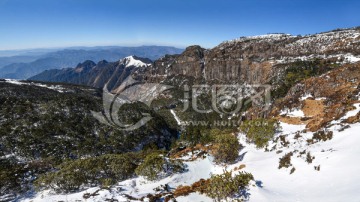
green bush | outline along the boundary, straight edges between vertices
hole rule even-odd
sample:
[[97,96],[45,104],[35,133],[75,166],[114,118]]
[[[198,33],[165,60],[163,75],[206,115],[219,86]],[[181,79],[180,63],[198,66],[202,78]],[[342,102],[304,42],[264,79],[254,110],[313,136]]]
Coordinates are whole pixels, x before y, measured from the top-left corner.
[[144,176],[146,179],[150,180],[154,180],[159,179],[163,177],[165,177],[171,174],[183,171],[185,168],[184,164],[181,161],[177,160],[171,160],[166,158],[162,155],[156,152],[154,153],[148,154],[143,162],[136,168],[135,173],[140,176]]
[[248,186],[250,181],[254,179],[252,174],[244,172],[242,172],[238,174],[233,177],[231,172],[227,172],[218,175],[214,175],[210,178],[209,183],[206,187],[204,193],[208,196],[218,201],[223,200],[225,200],[232,197],[237,197],[237,198],[241,197],[241,193],[246,190]]
[[281,83],[277,82],[273,82],[273,84],[277,85],[278,87],[272,91],[271,95],[272,93],[273,98],[280,98],[286,96],[291,87],[300,82],[308,78],[315,76],[320,75],[338,66],[338,64],[331,62],[333,61],[327,60],[315,59],[311,61],[297,61],[292,63],[287,67],[285,71],[284,76],[281,80]]
[[35,161],[24,163],[26,162],[18,162],[14,157],[6,158],[0,158],[0,196],[11,193],[24,193],[32,189],[32,183],[34,178],[29,176],[36,176],[37,173],[44,173],[52,167],[50,159],[44,159],[41,161]]
[[196,126],[190,125],[188,126],[187,126],[183,133],[182,133],[180,137],[180,141],[184,142],[189,146],[194,146],[197,144],[205,144],[212,143],[214,140],[213,136],[211,131],[215,129],[210,129],[206,127],[202,126]]
[[231,134],[223,134],[221,135],[217,135],[215,138],[215,143],[217,143],[217,148],[214,154],[215,161],[218,163],[231,163],[235,161],[238,157],[239,151],[240,151],[242,147],[240,143],[238,141],[237,137]]
[[311,156],[310,152],[308,152],[306,158],[306,162],[309,164],[311,164],[315,158],[314,156]]
[[284,168],[282,167],[288,168],[293,165],[291,163],[291,158],[293,154],[292,152],[286,154],[281,158],[279,160],[279,167],[278,167],[279,169]]
[[333,132],[331,131],[327,131],[321,130],[323,131],[320,131],[313,133],[313,137],[312,138],[307,140],[308,143],[311,144],[318,143],[316,142],[331,140],[333,137]]
[[293,174],[295,172],[296,168],[294,167],[292,167],[291,171],[290,169],[290,174]]
[[134,153],[127,153],[125,154],[109,154],[97,157],[93,157],[91,158],[74,160],[63,163],[57,167],[57,171],[47,173],[41,176],[35,181],[35,185],[39,188],[51,188],[59,192],[68,192],[77,191],[82,186],[89,186],[100,185],[106,187],[110,186],[116,182],[132,177],[137,166],[136,162],[140,161]]
[[266,146],[269,140],[271,140],[274,136],[276,132],[279,128],[279,123],[277,120],[273,119],[256,119],[252,120],[248,120],[243,123],[240,127],[240,130],[244,133],[245,133],[249,141],[254,143],[258,148],[262,148]]

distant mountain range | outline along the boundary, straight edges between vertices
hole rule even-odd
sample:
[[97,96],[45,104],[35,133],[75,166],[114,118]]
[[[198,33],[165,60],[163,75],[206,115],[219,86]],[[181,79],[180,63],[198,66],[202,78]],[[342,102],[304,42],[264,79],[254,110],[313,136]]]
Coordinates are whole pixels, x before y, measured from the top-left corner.
[[107,82],[109,90],[115,90],[116,87],[120,86],[123,81],[130,75],[141,69],[152,65],[152,61],[150,59],[133,56],[128,56],[121,60],[116,62],[107,62],[105,59],[97,63],[97,64],[92,61],[88,60],[82,63],[80,63],[74,68],[57,69],[47,70],[35,76],[29,78],[29,80],[44,81],[48,81],[70,83],[90,86],[98,88],[102,88]]
[[44,55],[18,56],[8,57],[0,57],[0,78],[21,79],[26,79],[42,72],[43,71],[51,69],[58,69],[77,66],[77,64],[86,60],[91,60],[97,62],[102,60],[115,61],[130,55],[135,55],[148,58],[154,60],[166,54],[177,54],[182,52],[183,50],[178,48],[165,46],[151,46],[129,47],[119,47],[111,46],[109,47],[100,47],[76,49],[67,49],[54,52],[45,53]]
[[15,63],[29,63],[34,61],[40,58],[42,56],[30,55],[20,55],[18,56],[14,56],[0,57],[0,69],[5,66]]

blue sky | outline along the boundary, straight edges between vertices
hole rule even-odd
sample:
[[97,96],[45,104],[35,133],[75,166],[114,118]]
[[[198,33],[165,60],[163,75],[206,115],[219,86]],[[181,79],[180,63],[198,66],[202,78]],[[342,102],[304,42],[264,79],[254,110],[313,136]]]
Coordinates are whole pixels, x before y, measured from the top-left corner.
[[35,48],[81,46],[114,45],[136,46],[141,45],[171,45],[179,47],[184,47],[195,44],[208,48],[212,47],[223,41],[244,36],[280,32],[294,34],[303,34],[314,33],[331,30],[337,28],[360,26],[360,0],[280,0],[276,1],[266,0],[119,0],[0,0],[0,50]]

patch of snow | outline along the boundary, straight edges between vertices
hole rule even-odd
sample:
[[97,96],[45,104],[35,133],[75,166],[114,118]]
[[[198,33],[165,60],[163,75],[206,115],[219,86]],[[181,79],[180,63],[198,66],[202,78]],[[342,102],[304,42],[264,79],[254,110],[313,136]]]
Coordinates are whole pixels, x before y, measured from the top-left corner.
[[[257,40],[274,41],[279,40],[296,37],[297,36],[293,36],[290,34],[286,34],[280,33],[278,34],[269,34],[261,35],[251,36],[241,37],[236,39],[225,41],[218,45],[217,47],[221,48],[219,49],[223,48],[224,45],[229,44],[240,42],[242,42],[250,40]],[[214,59],[215,61],[215,58]]]
[[30,85],[46,88],[54,90],[59,92],[62,93],[64,92],[65,88],[61,87],[63,86],[57,85],[47,85],[39,83],[29,82],[31,83],[27,82],[23,82],[19,80],[9,79],[5,79],[5,82],[17,85],[27,85],[31,86]]
[[357,115],[360,111],[360,103],[356,103],[358,104],[354,104],[354,107],[356,107],[356,109],[350,111],[345,114],[342,118],[342,120],[344,120],[350,117]]
[[351,62],[349,63],[354,63],[360,61],[360,56],[355,56],[351,54],[348,54],[344,55],[346,61]]
[[282,58],[274,61],[272,62],[280,64],[295,62],[298,61],[305,61],[317,59],[326,59],[335,58],[339,59],[344,58],[344,61],[341,63],[354,63],[360,61],[360,56],[355,56],[350,53],[345,54],[327,55],[312,55],[306,56],[288,57],[280,57]]
[[183,196],[179,197],[176,198],[176,201],[181,202],[213,202],[214,200],[201,194],[197,193],[192,193],[187,196]]
[[294,109],[290,110],[286,109],[288,110],[282,110],[280,113],[280,115],[286,115],[290,117],[303,117],[305,116],[302,110],[300,109]]
[[36,198],[29,198],[21,200],[21,201],[26,202],[45,202],[66,201],[73,202],[80,201],[93,202],[106,201],[106,199],[115,199],[119,201],[120,202],[126,202],[129,200],[118,192],[117,194],[115,190],[107,190],[103,189],[97,192],[99,194],[94,197],[91,197],[85,200],[82,195],[89,193],[93,193],[100,189],[99,187],[94,187],[77,193],[67,194],[55,194],[48,190],[43,191],[38,193],[35,197]]
[[306,127],[306,125],[305,124],[299,125],[295,125],[289,124],[282,122],[280,122],[280,125],[282,130],[282,134],[289,134],[294,133],[299,131],[303,131]]
[[174,117],[178,125],[182,125],[182,123],[179,117],[178,117],[173,109],[170,110],[171,113]]
[[145,63],[140,60],[134,58],[134,56],[129,56],[124,58],[125,62],[125,67],[129,67],[133,66],[138,67],[146,67],[150,65],[150,63]]
[[302,101],[303,101],[309,98],[310,98],[314,97],[310,94],[306,94],[299,99]]
[[5,79],[6,82],[9,83],[17,85],[22,85],[27,83],[24,83],[18,80],[12,79]]

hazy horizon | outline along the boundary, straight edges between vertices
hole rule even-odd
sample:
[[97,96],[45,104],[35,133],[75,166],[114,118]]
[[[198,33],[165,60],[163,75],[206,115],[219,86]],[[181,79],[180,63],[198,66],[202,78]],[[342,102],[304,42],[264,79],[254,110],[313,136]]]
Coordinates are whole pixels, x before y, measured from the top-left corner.
[[214,0],[184,1],[176,0],[172,1],[162,0],[147,1],[143,0],[105,0],[101,1],[91,0],[81,0],[75,1],[67,0],[57,1],[35,0],[31,1],[21,0],[0,0],[0,26],[4,31],[0,32],[0,50],[16,50],[46,48],[62,48],[78,46],[126,46],[157,45],[171,46],[183,48],[192,45],[199,45],[206,48],[212,48],[223,41],[245,36],[258,35],[270,33],[286,33],[294,35],[312,34],[335,29],[359,26],[360,14],[357,9],[360,5],[359,1],[352,0],[344,2],[332,1],[289,1],[283,0],[272,2],[261,0],[246,0],[242,1],[228,0],[219,2]]
[[94,50],[104,48],[108,49],[109,48],[119,48],[148,47],[156,47],[154,46],[163,47],[171,47],[180,49],[184,49],[187,47],[180,47],[161,45],[147,45],[131,46],[111,45],[107,46],[103,46],[99,45],[100,46],[79,46],[59,47],[54,47],[34,48],[21,49],[5,50],[0,50],[0,57],[6,57],[32,55],[41,55],[45,53],[60,51],[65,50]]
[[[80,49],[82,48],[89,49],[107,47],[131,47],[152,46],[165,46],[177,48],[181,49],[185,49],[186,47],[194,45],[197,45],[202,46],[200,44],[191,44],[184,46],[180,46],[169,44],[153,44],[149,43],[151,44],[115,44],[101,45],[103,44],[95,45],[82,45],[64,46],[60,46],[38,47],[21,48],[15,49],[0,49],[0,58],[1,56],[1,52],[15,52],[36,51],[55,51],[69,49]],[[310,35],[334,30],[339,29],[346,29],[355,28],[360,26],[360,23],[359,26],[347,27],[337,27],[332,29],[326,30],[322,30],[315,33],[298,34],[303,36],[306,35]],[[279,34],[284,34],[299,35],[297,34],[293,34],[285,32],[272,32],[274,33],[269,33],[257,34],[260,35],[275,34],[281,33]],[[242,37],[254,36],[256,35],[248,35],[246,36],[237,36],[239,37],[229,39],[225,39],[219,43],[229,40],[230,40]],[[211,47],[201,46],[206,48],[212,48],[218,44],[215,45]]]

